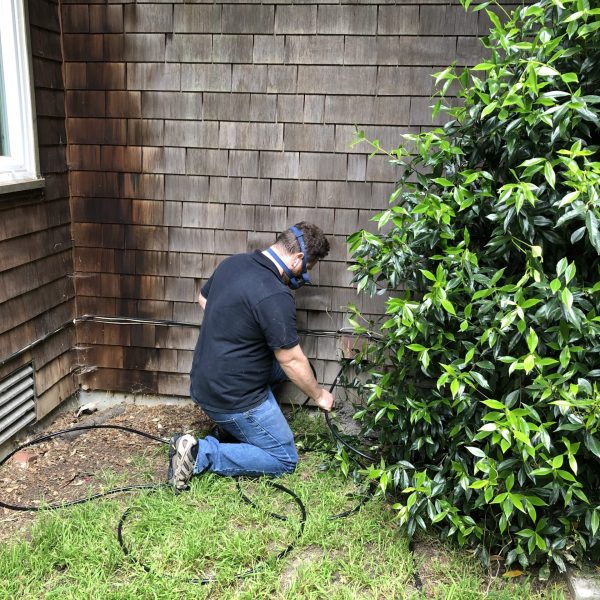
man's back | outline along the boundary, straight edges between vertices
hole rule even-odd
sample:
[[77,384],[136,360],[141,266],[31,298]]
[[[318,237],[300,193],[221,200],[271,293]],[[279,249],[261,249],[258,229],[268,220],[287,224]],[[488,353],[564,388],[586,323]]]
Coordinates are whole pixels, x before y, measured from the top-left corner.
[[295,318],[295,307],[292,294],[280,279],[277,269],[269,259],[259,252],[229,257],[221,263],[202,290],[202,294],[207,300],[205,315],[195,352],[191,374],[191,396],[200,406],[223,412],[238,412],[252,408],[264,401],[273,358],[273,349],[294,347],[298,342]]

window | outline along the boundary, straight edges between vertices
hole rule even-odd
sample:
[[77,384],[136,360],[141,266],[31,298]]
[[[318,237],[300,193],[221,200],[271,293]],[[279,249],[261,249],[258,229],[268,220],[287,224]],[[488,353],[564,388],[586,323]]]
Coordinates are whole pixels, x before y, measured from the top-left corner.
[[34,112],[32,98],[31,75],[29,56],[28,29],[24,0],[0,0],[0,193],[23,187],[31,187],[31,183],[40,182],[37,155],[37,145],[34,127]]

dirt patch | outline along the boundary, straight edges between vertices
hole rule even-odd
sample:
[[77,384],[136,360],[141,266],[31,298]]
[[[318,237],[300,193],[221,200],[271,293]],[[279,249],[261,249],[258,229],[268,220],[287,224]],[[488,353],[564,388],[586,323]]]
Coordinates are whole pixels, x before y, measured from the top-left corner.
[[324,556],[324,549],[318,546],[312,545],[297,551],[296,555],[291,559],[286,567],[281,574],[281,588],[283,592],[288,592],[297,578],[300,570],[306,568]]
[[[165,482],[167,467],[167,444],[161,444],[140,436],[112,429],[96,429],[54,438],[26,449],[33,457],[24,468],[11,459],[0,468],[0,500],[15,505],[34,506],[69,501],[112,488],[135,484]],[[131,427],[162,438],[168,438],[175,432],[205,433],[211,428],[211,421],[195,406],[158,405],[154,406],[123,405],[105,412],[104,416],[111,416],[104,424]],[[27,537],[30,524],[36,512],[17,512],[2,508],[0,512],[0,541],[15,537]],[[103,412],[76,418],[73,413],[59,415],[46,429],[46,433],[102,422]]]
[[[458,552],[469,552],[448,549],[439,539],[431,537],[420,537],[414,541],[415,568],[420,578],[422,585],[422,591],[425,597],[438,597],[439,593],[437,587],[441,581],[445,580],[444,573],[453,573],[456,567],[452,560],[452,554]],[[487,570],[481,572],[482,584],[482,592],[485,598],[492,587],[496,590],[509,589],[514,583],[518,583],[521,579],[503,578],[502,575],[506,569],[501,559],[493,557]],[[533,591],[552,597],[552,587],[556,585],[561,591],[565,599],[571,599],[564,577],[554,573],[549,582],[538,581],[536,569],[524,573],[522,577],[528,577]],[[474,562],[478,565],[478,559],[471,557]],[[448,583],[452,580],[449,578]]]
[[413,553],[415,558],[415,570],[420,580],[423,594],[427,597],[433,597],[439,580],[439,571],[443,569],[447,571],[451,569],[451,564],[446,551],[440,542],[432,538],[415,540],[413,549]]

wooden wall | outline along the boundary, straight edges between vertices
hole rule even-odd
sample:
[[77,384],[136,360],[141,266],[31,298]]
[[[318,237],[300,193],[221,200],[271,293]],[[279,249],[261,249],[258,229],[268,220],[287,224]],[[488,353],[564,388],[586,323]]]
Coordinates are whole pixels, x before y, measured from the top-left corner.
[[7,358],[59,328],[75,316],[72,251],[66,154],[65,98],[63,80],[59,11],[56,3],[44,0],[29,0],[31,42],[40,166],[46,184],[43,189],[11,194],[0,193],[0,380],[21,365],[33,361],[36,370],[37,416],[41,418],[75,391],[75,384],[71,372],[74,361],[75,331],[72,325],[49,337],[47,341],[5,363]]
[[[374,212],[385,207],[397,174],[382,156],[367,160],[367,145],[351,147],[355,123],[389,149],[399,144],[401,134],[429,126],[433,73],[453,62],[473,63],[482,52],[476,36],[488,29],[484,14],[466,14],[456,1],[410,0],[397,4],[389,0],[240,2],[232,1],[105,3],[63,0],[62,15],[66,84],[67,133],[78,315],[89,314],[200,322],[202,316],[195,302],[200,285],[226,255],[265,247],[274,241],[275,233],[300,220],[316,221],[331,239],[332,253],[313,273],[317,285],[297,292],[298,322],[302,329],[335,330],[344,325],[344,307],[351,301],[370,313],[381,312],[383,300],[370,301],[350,289],[345,236],[368,224]],[[80,382],[92,388],[183,395],[188,394],[188,373],[197,333],[195,328],[85,323],[78,325],[79,362],[88,367]],[[337,343],[335,337],[306,337],[305,350],[316,362],[319,379],[330,382],[334,374]]]

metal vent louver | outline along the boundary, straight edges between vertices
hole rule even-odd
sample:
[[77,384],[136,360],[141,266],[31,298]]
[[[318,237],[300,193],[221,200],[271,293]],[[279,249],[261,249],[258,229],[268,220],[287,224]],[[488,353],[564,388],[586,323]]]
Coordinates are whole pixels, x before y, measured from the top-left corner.
[[33,369],[32,365],[27,365],[0,382],[0,444],[4,443],[36,418],[35,410]]

